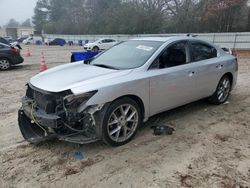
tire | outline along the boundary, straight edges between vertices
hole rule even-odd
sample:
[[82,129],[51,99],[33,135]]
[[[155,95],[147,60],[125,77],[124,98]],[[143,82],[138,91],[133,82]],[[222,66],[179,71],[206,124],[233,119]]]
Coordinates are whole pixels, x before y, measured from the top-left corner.
[[223,76],[219,82],[216,90],[214,94],[209,98],[209,102],[213,104],[219,105],[225,103],[228,99],[229,98],[232,85],[232,81],[228,75],[224,75],[226,76]]
[[141,125],[142,119],[142,115],[141,110],[138,104],[133,100],[127,97],[125,97],[117,100],[110,104],[104,116],[102,127],[102,140],[106,143],[110,145],[115,147],[123,145],[131,141],[134,137],[135,136],[139,126]]
[[11,65],[11,64],[10,60],[9,60],[5,58],[1,58],[0,61],[0,70],[6,70],[10,69]]
[[96,47],[93,47],[92,51],[94,52],[98,52],[99,51],[99,47],[95,46]]

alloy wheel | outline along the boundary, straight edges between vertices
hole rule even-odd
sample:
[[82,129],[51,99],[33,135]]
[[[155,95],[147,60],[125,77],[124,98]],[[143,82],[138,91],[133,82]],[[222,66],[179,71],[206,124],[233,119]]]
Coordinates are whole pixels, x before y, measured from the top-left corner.
[[139,115],[137,110],[133,105],[129,104],[124,104],[119,106],[111,113],[111,114],[109,118],[108,123],[107,129],[110,139],[116,142],[123,142],[129,139],[133,135],[137,128],[139,121]]
[[231,83],[228,77],[225,77],[220,83],[219,87],[218,88],[217,96],[219,101],[222,102],[224,102],[228,97],[230,92],[231,84]]
[[0,62],[0,69],[2,70],[6,70],[10,68],[10,62],[6,59],[1,59]]

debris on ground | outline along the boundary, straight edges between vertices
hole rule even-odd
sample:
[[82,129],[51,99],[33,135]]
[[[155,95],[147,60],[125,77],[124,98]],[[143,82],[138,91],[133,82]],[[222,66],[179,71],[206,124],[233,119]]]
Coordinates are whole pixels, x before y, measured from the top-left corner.
[[87,159],[86,161],[82,161],[80,167],[82,169],[86,168],[85,167],[91,166],[96,163],[95,162],[93,159]]
[[84,157],[81,151],[76,151],[76,153],[75,151],[73,155],[74,157],[75,158],[79,160],[83,160],[84,158]]
[[158,126],[153,126],[150,128],[154,129],[154,135],[172,135],[175,130],[174,128],[164,125],[156,125]]
[[223,142],[229,141],[228,140],[230,137],[226,135],[222,135],[216,134],[215,137],[215,139],[219,140]]
[[64,174],[67,176],[79,173],[79,170],[72,168],[67,168]]
[[187,175],[180,175],[180,178],[181,186],[189,188],[190,188],[194,187],[187,182],[189,178],[190,180],[191,176]]

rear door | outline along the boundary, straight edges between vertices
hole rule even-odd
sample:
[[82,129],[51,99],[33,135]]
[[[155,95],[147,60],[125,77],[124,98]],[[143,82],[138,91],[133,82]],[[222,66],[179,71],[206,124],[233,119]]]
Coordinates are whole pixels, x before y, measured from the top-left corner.
[[100,41],[98,45],[99,49],[104,50],[106,49],[106,45],[107,45],[106,39],[102,39],[104,40],[101,40],[101,43]]
[[194,77],[196,81],[195,91],[195,95],[196,99],[198,99],[210,96],[213,94],[217,86],[217,85],[222,73],[223,65],[220,64],[220,60],[217,56],[218,53],[216,49],[212,46],[208,44],[201,41],[190,41],[191,64],[193,64],[195,74]]

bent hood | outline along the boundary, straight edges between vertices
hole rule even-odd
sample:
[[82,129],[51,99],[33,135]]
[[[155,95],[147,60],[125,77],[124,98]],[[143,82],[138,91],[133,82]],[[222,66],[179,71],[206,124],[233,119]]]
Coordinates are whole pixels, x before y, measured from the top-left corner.
[[71,89],[75,87],[84,86],[84,85],[93,84],[100,81],[105,82],[111,79],[118,78],[127,74],[132,70],[116,70],[103,68],[90,65],[86,65],[81,62],[63,65],[50,69],[31,78],[30,83],[37,88],[45,91],[54,92],[59,92]]

